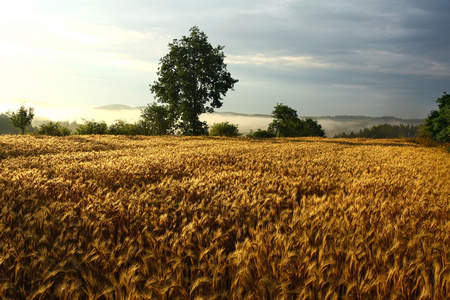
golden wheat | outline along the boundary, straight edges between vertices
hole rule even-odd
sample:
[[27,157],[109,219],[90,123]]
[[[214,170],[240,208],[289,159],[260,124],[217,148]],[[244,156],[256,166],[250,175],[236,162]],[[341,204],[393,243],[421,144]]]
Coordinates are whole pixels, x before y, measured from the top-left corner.
[[55,137],[7,136],[0,136],[0,299],[87,299],[198,299],[204,298],[227,299],[339,299],[372,298],[445,299],[450,292],[450,155],[436,148],[428,148],[398,140],[294,139],[261,140],[217,138],[90,136]]

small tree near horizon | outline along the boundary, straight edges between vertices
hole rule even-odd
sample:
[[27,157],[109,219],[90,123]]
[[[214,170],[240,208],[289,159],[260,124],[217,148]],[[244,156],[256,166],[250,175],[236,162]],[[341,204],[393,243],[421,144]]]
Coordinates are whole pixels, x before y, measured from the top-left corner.
[[239,130],[238,129],[238,125],[232,124],[230,124],[227,120],[226,122],[216,123],[212,126],[209,132],[210,137],[211,136],[218,136],[235,137],[240,136]]
[[23,134],[25,133],[25,128],[30,125],[34,117],[34,108],[30,107],[28,109],[23,105],[22,105],[17,112],[8,112],[7,115],[9,117],[9,121],[12,126],[17,128],[20,129],[22,135]]
[[190,36],[184,36],[179,40],[175,39],[169,45],[170,52],[160,59],[160,66],[157,72],[158,80],[149,86],[157,101],[168,105],[169,111],[174,113],[177,127],[183,135],[208,135],[207,123],[199,120],[199,115],[207,112],[211,113],[216,108],[220,108],[223,104],[222,99],[229,89],[233,90],[234,84],[238,82],[227,70],[227,66],[224,62],[225,55],[222,51],[224,47],[219,45],[214,48],[208,41],[207,35],[195,26],[190,29]]
[[292,137],[299,136],[300,131],[302,130],[302,126],[301,121],[298,117],[296,110],[288,106],[281,103],[279,103],[273,108],[272,115],[274,119],[269,125],[268,131],[272,131],[275,137]]
[[303,131],[302,136],[304,136],[325,137],[325,132],[322,127],[318,122],[317,120],[313,120],[312,118],[307,118],[303,121]]
[[276,137],[303,137],[310,136],[321,137],[325,137],[325,132],[322,127],[317,121],[310,118],[306,118],[305,120],[301,120],[298,116],[296,110],[286,105],[278,103],[274,108],[272,115],[274,119],[270,124],[267,131],[271,133]]

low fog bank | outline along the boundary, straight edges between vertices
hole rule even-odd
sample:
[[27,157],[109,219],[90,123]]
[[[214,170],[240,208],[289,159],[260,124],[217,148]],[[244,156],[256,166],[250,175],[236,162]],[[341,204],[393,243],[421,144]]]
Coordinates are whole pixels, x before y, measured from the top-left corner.
[[353,116],[336,116],[332,117],[322,117],[312,118],[317,120],[322,126],[326,132],[326,136],[331,138],[338,134],[345,132],[345,133],[350,134],[352,131],[356,133],[365,128],[370,128],[377,125],[387,124],[394,125],[404,124],[407,125],[418,125],[422,123],[424,119],[404,119],[392,117],[375,117]]
[[[105,121],[109,126],[118,120],[122,120],[126,122],[133,123],[137,122],[140,117],[142,107],[131,107],[124,105],[112,105],[94,108],[85,106],[66,106],[44,105],[32,102],[30,106],[35,108],[35,117],[33,125],[38,126],[45,120],[74,122],[75,121],[80,124],[85,120]],[[393,125],[403,124],[416,125],[422,123],[423,119],[403,119],[392,117],[375,117],[353,116],[328,116],[326,117],[311,117],[319,122],[326,132],[326,136],[331,138],[338,134],[344,132],[348,134],[352,131],[356,133],[365,128],[369,128],[375,125],[380,125],[385,123]],[[254,115],[226,112],[217,112],[209,114],[201,114],[200,119],[207,122],[210,127],[215,123],[226,122],[237,124],[241,133],[245,135],[251,130],[266,129],[272,120],[271,115]],[[14,105],[18,107],[10,107],[11,110],[17,110],[20,105]],[[4,106],[0,113],[4,113],[8,110]],[[301,116],[302,120],[307,116]]]
[[228,121],[229,123],[238,125],[239,131],[241,133],[246,134],[250,132],[250,130],[256,131],[258,129],[267,129],[268,125],[274,119],[269,115],[249,115],[229,113],[210,113],[206,114],[202,114],[199,120],[207,122],[208,126],[212,127],[215,123],[219,123]]
[[[396,125],[401,124],[418,125],[423,122],[423,119],[403,119],[392,117],[376,117],[354,116],[329,116],[325,117],[310,117],[311,118],[317,120],[322,127],[326,131],[326,136],[331,138],[338,134],[344,132],[348,134],[352,131],[356,133],[365,128],[370,128],[376,125],[386,124]],[[207,122],[210,127],[214,124],[227,121],[233,124],[237,124],[241,133],[245,134],[250,132],[250,130],[267,129],[269,124],[274,119],[269,115],[251,115],[228,113],[214,113],[201,115],[201,120]],[[299,117],[302,119],[308,118],[309,116]]]

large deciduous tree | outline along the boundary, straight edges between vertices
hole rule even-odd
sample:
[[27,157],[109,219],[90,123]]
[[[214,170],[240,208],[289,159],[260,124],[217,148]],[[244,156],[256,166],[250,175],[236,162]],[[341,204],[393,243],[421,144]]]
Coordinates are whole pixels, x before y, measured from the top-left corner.
[[17,112],[8,112],[7,114],[9,118],[9,121],[12,126],[20,129],[22,135],[25,131],[26,127],[30,125],[34,117],[34,108],[31,107],[27,109],[24,105],[22,105]]
[[229,89],[233,90],[234,84],[239,81],[232,78],[224,61],[225,55],[222,51],[224,47],[219,45],[215,48],[208,42],[206,35],[195,26],[191,28],[189,36],[184,36],[179,40],[175,39],[169,46],[170,52],[160,59],[160,66],[157,73],[159,79],[149,86],[151,90],[158,102],[167,104],[169,110],[175,114],[178,122],[177,126],[183,135],[201,135],[208,134],[206,123],[199,120],[199,115],[208,112],[213,112],[215,108],[220,108],[223,104],[222,99]]

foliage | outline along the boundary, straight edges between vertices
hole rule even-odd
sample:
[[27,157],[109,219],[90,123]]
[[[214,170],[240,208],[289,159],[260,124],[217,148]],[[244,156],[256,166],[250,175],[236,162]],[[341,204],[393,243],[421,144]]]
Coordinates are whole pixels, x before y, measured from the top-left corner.
[[231,124],[227,121],[226,122],[216,123],[212,126],[209,132],[210,137],[211,136],[220,136],[235,137],[240,136],[239,130],[238,129],[238,125],[232,124]]
[[207,40],[207,36],[196,27],[191,27],[189,36],[184,36],[179,40],[175,39],[169,46],[170,52],[161,59],[157,74],[159,80],[154,82],[150,89],[160,103],[168,104],[169,111],[174,113],[178,122],[177,126],[183,135],[208,135],[207,123],[199,121],[199,115],[208,112],[213,112],[215,108],[221,108],[223,98],[229,89],[233,90],[234,84],[239,81],[232,78],[226,67],[224,60],[223,46],[212,47]]
[[97,122],[93,120],[89,121],[88,120],[84,120],[84,124],[80,124],[76,129],[76,133],[81,135],[98,134],[107,134],[108,132],[108,128],[107,124],[103,121],[101,122]]
[[374,138],[378,139],[383,138],[413,138],[417,137],[418,133],[418,126],[406,124],[393,125],[385,123],[380,125],[375,125],[370,128],[365,128],[356,133],[352,131],[350,134],[342,133],[334,136],[337,138],[355,138],[359,137],[366,138]]
[[442,97],[436,99],[437,104],[438,102],[438,110],[433,110],[428,116],[426,120],[425,120],[421,129],[424,135],[429,135],[433,141],[438,142],[450,142],[450,94],[444,92]]
[[257,138],[271,138],[275,137],[274,133],[271,131],[267,130],[257,129],[256,131],[250,130],[250,133],[246,135],[248,136],[246,137]]
[[277,104],[274,109],[272,113],[274,120],[269,125],[268,131],[274,132],[275,137],[291,137],[300,136],[303,129],[302,123],[300,119],[298,118],[297,111],[294,109],[282,104]]
[[58,137],[0,136],[0,206],[2,210],[0,217],[0,299],[342,299],[445,299],[449,296],[450,218],[450,156],[441,150],[393,140],[328,140],[312,138],[265,140],[255,142],[251,139],[216,139],[177,137],[74,136]]
[[0,114],[0,134],[15,134],[17,133],[17,129],[11,125],[10,120],[7,114]]
[[151,128],[149,123],[141,118],[134,124],[137,136],[138,135],[147,135],[145,136],[151,135]]
[[308,136],[325,137],[325,133],[321,126],[317,121],[310,118],[307,118],[304,120],[299,119],[298,115],[296,110],[286,105],[281,104],[277,104],[274,109],[272,113],[274,120],[270,123],[267,131],[272,132],[274,136],[279,137],[304,137]]
[[22,135],[25,133],[25,127],[30,126],[32,121],[34,117],[34,108],[31,107],[27,109],[24,105],[22,105],[17,112],[8,112],[7,114],[9,118],[9,121],[12,126],[17,128],[20,129]]
[[138,130],[134,124],[126,123],[125,121],[121,120],[116,120],[116,122],[108,127],[108,133],[114,135],[134,135],[138,134]]
[[145,135],[168,135],[174,133],[176,116],[169,108],[169,106],[165,105],[157,105],[156,103],[152,103],[147,105],[147,107],[141,110],[141,120],[146,123],[146,127],[148,128],[148,133]]
[[59,123],[50,121],[50,122],[40,125],[37,134],[41,135],[58,136],[66,136],[71,134],[71,132],[67,127],[63,126]]
[[318,122],[317,120],[313,120],[312,118],[306,118],[306,119],[302,121],[303,125],[303,130],[301,136],[306,136],[321,137],[325,137],[325,132],[322,127]]

